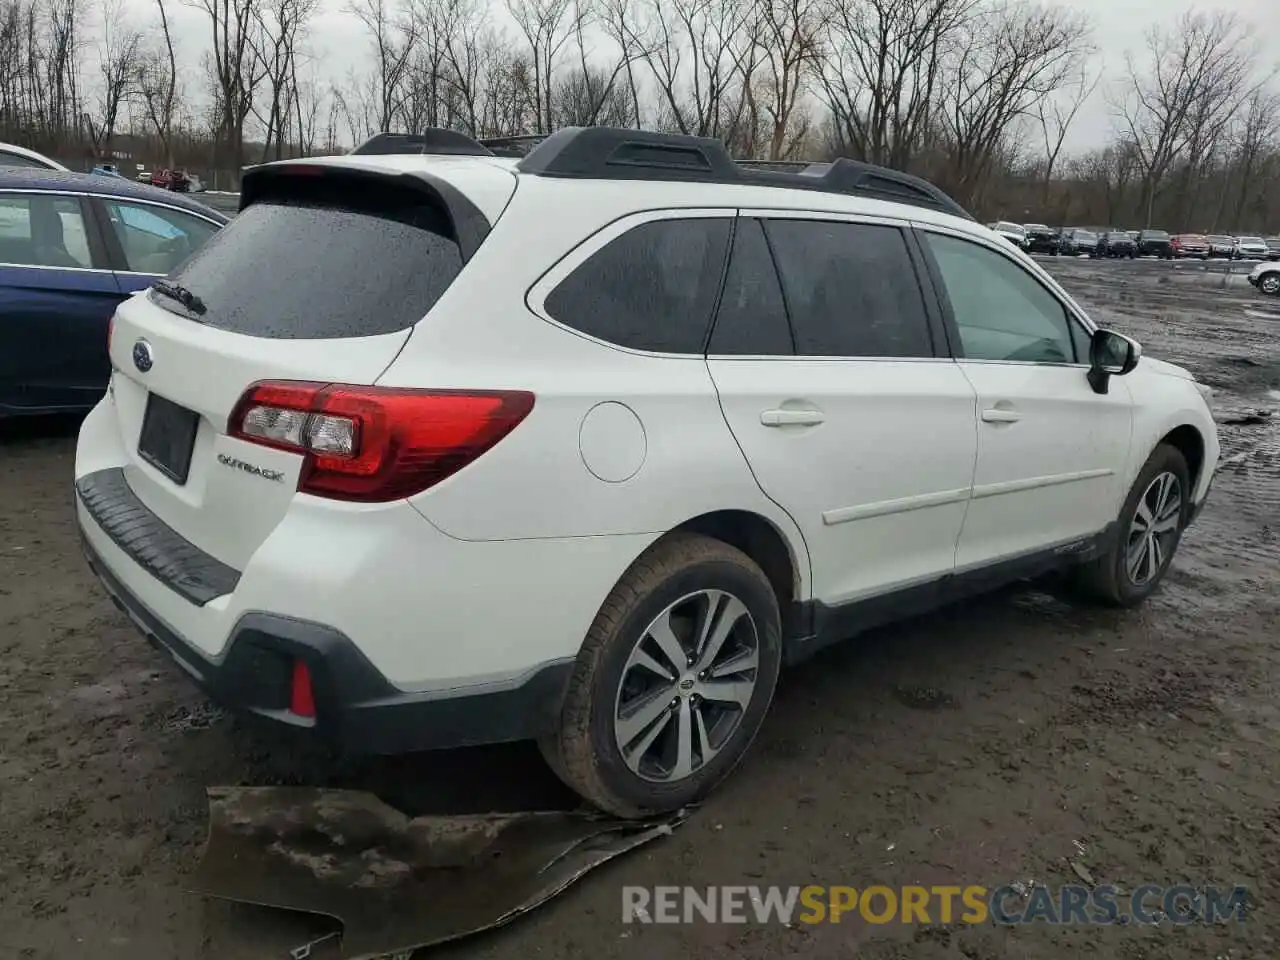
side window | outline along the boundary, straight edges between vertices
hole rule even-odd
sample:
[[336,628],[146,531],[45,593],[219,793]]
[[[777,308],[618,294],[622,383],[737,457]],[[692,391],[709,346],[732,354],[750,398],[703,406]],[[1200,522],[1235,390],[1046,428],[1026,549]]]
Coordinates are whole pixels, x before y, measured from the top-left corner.
[[749,356],[792,355],[794,351],[781,289],[762,225],[758,220],[742,218],[738,222],[724,289],[708,349],[708,354]]
[[638,225],[596,252],[557,285],[544,301],[548,313],[558,321],[584,333],[624,347],[657,352],[701,354],[723,268],[731,221],[727,218],[663,219]]
[[78,199],[44,194],[0,194],[0,263],[34,266],[74,268],[87,268],[93,266],[83,212]]
[[965,357],[979,360],[1072,363],[1075,355],[1065,307],[1027,271],[1013,261],[978,244],[946,235],[924,234],[938,264],[959,332]]
[[128,271],[166,276],[202,247],[218,230],[216,225],[193,215],[168,207],[103,199],[109,220],[123,250]]
[[3,151],[0,151],[0,166],[7,167],[34,169],[53,169],[47,164],[24,156]]
[[767,221],[767,230],[778,267],[795,338],[795,352],[803,356],[875,357],[933,357],[924,300],[903,233],[895,227],[837,222],[780,219]]

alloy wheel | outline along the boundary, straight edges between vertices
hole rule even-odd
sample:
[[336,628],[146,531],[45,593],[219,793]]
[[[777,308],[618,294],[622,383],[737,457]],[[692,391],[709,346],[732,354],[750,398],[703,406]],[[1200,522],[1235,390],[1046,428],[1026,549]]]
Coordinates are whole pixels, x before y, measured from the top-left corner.
[[1275,294],[1280,293],[1280,273],[1270,273],[1263,276],[1259,284],[1260,289],[1267,294]]
[[713,760],[737,730],[754,696],[759,669],[760,641],[756,623],[744,603],[729,592],[703,589],[673,602],[646,627],[626,660],[615,702],[614,731],[616,744],[629,770],[649,782],[676,782],[693,775]]
[[1155,476],[1140,499],[1129,528],[1125,558],[1126,575],[1134,586],[1144,586],[1158,576],[1171,557],[1179,532],[1182,515],[1182,494],[1180,481],[1174,473],[1165,470]]

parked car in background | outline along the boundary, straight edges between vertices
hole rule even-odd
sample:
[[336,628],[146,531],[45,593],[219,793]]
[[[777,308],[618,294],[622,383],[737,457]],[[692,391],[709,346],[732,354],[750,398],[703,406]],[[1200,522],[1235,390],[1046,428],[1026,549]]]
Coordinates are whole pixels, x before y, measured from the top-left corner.
[[1198,234],[1179,234],[1170,238],[1175,258],[1195,258],[1204,259],[1208,257],[1210,250],[1208,237]]
[[1155,256],[1164,259],[1173,259],[1174,252],[1170,236],[1167,232],[1159,230],[1144,230],[1139,232],[1136,242],[1138,256]]
[[1234,239],[1233,259],[1241,260],[1246,259],[1267,259],[1269,252],[1267,244],[1260,236],[1239,236]]
[[125,179],[114,164],[101,163],[94,166],[90,172],[92,175],[120,178]]
[[1262,292],[1271,295],[1280,295],[1280,263],[1266,261],[1256,266],[1249,274],[1248,281]]
[[175,269],[220,229],[229,218],[198,203],[120,178],[56,171],[0,168],[0,416],[84,410],[98,401],[106,387],[110,371],[107,346],[109,320],[120,301]]
[[1280,260],[1280,237],[1268,237],[1266,240],[1268,251],[1267,260]]
[[173,169],[162,169],[151,172],[151,185],[174,192],[190,192],[191,180],[185,170],[178,168]]
[[987,226],[1019,249],[1027,249],[1027,235],[1024,227],[1015,223],[1004,221],[999,221]]
[[65,171],[69,168],[35,151],[12,144],[0,142],[0,167],[13,167]]
[[1110,231],[1099,235],[1094,252],[1094,256],[1102,258],[1134,258],[1137,253],[1137,247],[1134,240],[1127,231]]
[[1043,224],[1024,224],[1026,243],[1025,249],[1032,253],[1043,253],[1056,255],[1058,252],[1059,232]]
[[[452,131],[433,132],[441,154],[369,152],[256,166],[242,179],[242,212],[196,257],[115,315],[112,388],[81,425],[74,464],[76,521],[90,565],[134,624],[222,703],[302,736],[376,754],[536,739],[550,767],[586,800],[619,817],[645,816],[698,802],[737,766],[765,719],[782,665],[869,626],[1038,573],[1073,567],[1083,592],[1116,607],[1135,607],[1154,593],[1210,490],[1220,446],[1205,387],[1184,368],[1144,356],[1136,341],[1096,325],[1048,273],[977,223],[936,187],[901,173],[838,159],[820,175],[753,172],[710,139],[595,127],[561,129],[520,160],[479,155]],[[124,645],[83,666],[85,679],[110,677],[137,657]]]
[[1093,231],[1083,228],[1069,227],[1060,231],[1058,248],[1061,255],[1070,255],[1093,254],[1098,241],[1098,235]]
[[1218,257],[1233,258],[1235,249],[1235,241],[1233,237],[1225,235],[1210,235],[1206,237],[1208,245],[1208,258],[1214,258]]

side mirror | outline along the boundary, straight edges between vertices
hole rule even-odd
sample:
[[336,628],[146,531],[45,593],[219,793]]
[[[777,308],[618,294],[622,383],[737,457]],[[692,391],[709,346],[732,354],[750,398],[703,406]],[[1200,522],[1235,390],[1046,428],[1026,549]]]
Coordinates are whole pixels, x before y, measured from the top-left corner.
[[1108,394],[1110,377],[1127,375],[1136,367],[1141,357],[1141,346],[1136,340],[1110,330],[1097,329],[1092,337],[1090,347],[1090,367],[1088,375],[1089,382],[1095,393]]

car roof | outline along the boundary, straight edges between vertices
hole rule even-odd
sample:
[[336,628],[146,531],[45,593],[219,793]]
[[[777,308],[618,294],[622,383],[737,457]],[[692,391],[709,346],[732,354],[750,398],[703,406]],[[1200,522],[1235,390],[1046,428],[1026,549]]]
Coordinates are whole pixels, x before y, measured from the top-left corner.
[[[498,220],[511,196],[514,177],[524,190],[566,190],[579,183],[586,195],[597,189],[634,198],[634,212],[665,207],[737,207],[747,209],[775,208],[871,215],[949,226],[970,233],[984,229],[975,221],[941,210],[897,202],[891,199],[791,188],[784,183],[770,184],[752,182],[730,183],[656,179],[600,180],[589,178],[542,176],[520,170],[518,159],[494,156],[425,154],[400,154],[348,154],[277,161],[249,168],[245,173],[292,166],[319,166],[345,168],[390,174],[422,175],[442,179],[461,191],[492,223]],[[1022,232],[1022,225],[1001,221]]]
[[6,153],[16,155],[34,161],[50,165],[57,170],[68,170],[65,166],[50,158],[36,151],[6,142],[0,142],[0,153]]
[[41,170],[29,168],[7,168],[0,165],[0,190],[52,191],[85,195],[90,194],[112,198],[144,200],[161,203],[225,223],[230,220],[226,215],[179,193],[168,191],[127,179],[67,171]]

